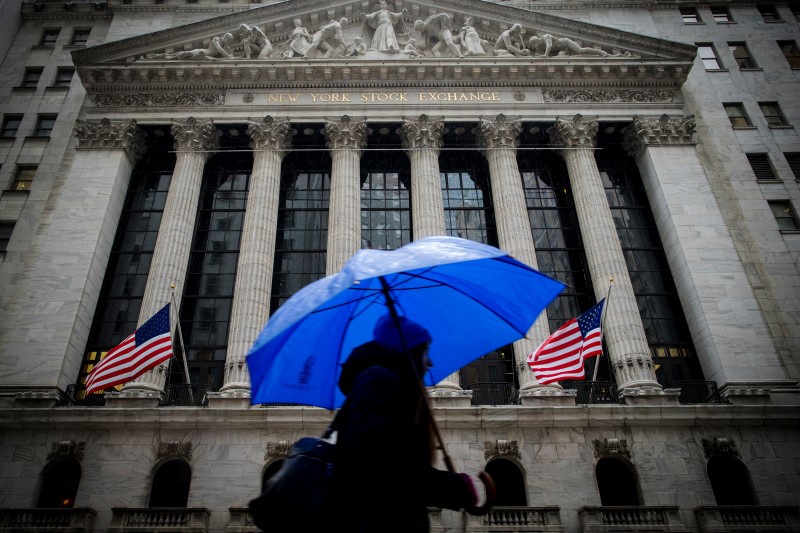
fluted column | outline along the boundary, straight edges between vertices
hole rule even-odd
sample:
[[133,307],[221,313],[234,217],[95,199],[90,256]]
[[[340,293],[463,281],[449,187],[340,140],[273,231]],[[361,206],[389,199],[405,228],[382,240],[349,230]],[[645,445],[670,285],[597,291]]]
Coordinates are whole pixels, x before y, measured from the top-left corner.
[[610,283],[613,278],[613,291],[607,305],[603,332],[619,389],[662,389],[657,382],[647,340],[629,274],[594,155],[598,125],[597,121],[584,119],[581,115],[577,115],[571,120],[558,120],[548,131],[553,145],[562,148],[561,154],[567,164],[574,200],[596,297],[598,301],[606,296]]
[[[516,156],[522,126],[519,120],[509,119],[503,115],[498,115],[494,120],[481,119],[478,140],[483,153],[489,164],[493,201],[500,248],[516,259],[538,270],[536,254],[522,181]],[[524,338],[514,343],[514,355],[521,394],[530,389],[540,386],[526,363],[527,356],[541,344],[549,335],[549,329],[546,311],[543,311]],[[561,388],[557,383],[549,388]]]
[[347,260],[361,248],[360,192],[360,160],[366,141],[366,122],[360,119],[355,120],[346,115],[339,119],[326,119],[324,133],[327,139],[327,145],[331,152],[332,163],[326,262],[326,275],[332,275],[339,271]]
[[271,289],[274,262],[270,259],[274,257],[278,211],[282,160],[291,148],[291,131],[288,119],[277,119],[267,116],[262,122],[250,121],[248,127],[254,158],[243,225],[228,339],[224,383],[220,391],[229,395],[249,395],[250,386],[248,370],[245,359],[250,348],[269,317]]
[[[218,133],[210,120],[199,121],[193,118],[182,121],[173,121],[172,130],[177,157],[164,209],[139,316],[139,324],[143,323],[171,300],[171,285],[174,285],[177,308],[172,311],[176,317],[179,311],[194,229],[205,162],[217,145]],[[158,392],[163,389],[169,362],[164,362],[123,387],[122,396]]]
[[440,179],[440,171],[438,159],[442,143],[444,124],[442,120],[433,120],[422,114],[417,120],[405,120],[401,128],[401,139],[411,164],[411,202],[413,235],[415,240],[425,237],[446,235],[446,229]]

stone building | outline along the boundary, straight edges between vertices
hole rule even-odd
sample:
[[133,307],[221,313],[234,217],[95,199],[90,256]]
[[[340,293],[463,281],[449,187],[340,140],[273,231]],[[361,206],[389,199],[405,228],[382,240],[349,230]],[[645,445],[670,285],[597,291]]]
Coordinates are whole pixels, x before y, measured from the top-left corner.
[[[453,235],[491,244],[568,285],[523,340],[486,355],[431,388],[436,417],[457,470],[491,472],[498,486],[498,506],[484,518],[431,508],[433,530],[451,532],[800,531],[800,325],[800,184],[798,3],[733,1],[543,0],[539,1],[395,0],[384,7],[370,0],[256,2],[243,0],[26,0],[4,20],[0,156],[0,530],[254,532],[246,507],[296,438],[321,433],[332,416],[327,410],[303,405],[251,405],[245,354],[272,312],[301,287],[337,270],[359,248],[391,249],[427,235]],[[87,396],[83,381],[100,358],[171,300],[175,305],[191,386],[176,359],[112,390]],[[555,329],[609,294],[603,358],[587,362],[587,380],[541,386],[525,364],[526,356]]]

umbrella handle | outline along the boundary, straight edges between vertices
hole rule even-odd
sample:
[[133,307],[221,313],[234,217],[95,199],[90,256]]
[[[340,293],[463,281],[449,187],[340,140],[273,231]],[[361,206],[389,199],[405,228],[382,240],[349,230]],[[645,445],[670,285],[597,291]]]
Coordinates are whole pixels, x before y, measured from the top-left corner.
[[486,500],[482,506],[472,506],[466,509],[467,512],[473,515],[480,516],[487,514],[491,509],[494,504],[496,497],[496,488],[492,477],[486,471],[481,471],[478,476],[483,483],[485,488]]

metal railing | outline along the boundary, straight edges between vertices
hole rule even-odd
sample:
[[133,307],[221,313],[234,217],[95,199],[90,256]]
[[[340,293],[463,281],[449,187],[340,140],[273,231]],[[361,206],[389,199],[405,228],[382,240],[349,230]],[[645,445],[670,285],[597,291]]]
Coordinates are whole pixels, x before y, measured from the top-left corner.
[[172,384],[166,386],[165,392],[159,404],[160,407],[181,406],[208,406],[208,397],[207,392],[213,390],[210,385],[189,384]]
[[84,390],[79,391],[77,385],[73,384],[67,386],[65,393],[61,400],[57,405],[60,406],[73,406],[96,407],[105,405],[105,394],[102,392],[86,395]]
[[515,403],[516,391],[513,383],[507,382],[478,382],[466,387],[472,391],[471,405],[507,405]]
[[684,404],[719,403],[725,403],[720,395],[715,381],[689,380],[682,380],[673,382],[672,387],[680,389],[679,403]]
[[0,532],[44,532],[48,531],[61,532],[68,531],[72,533],[88,533],[92,531],[96,510],[89,508],[32,508],[28,509],[0,509]]
[[577,391],[576,398],[576,404],[607,404],[620,403],[616,386],[613,381],[573,381],[566,387]]

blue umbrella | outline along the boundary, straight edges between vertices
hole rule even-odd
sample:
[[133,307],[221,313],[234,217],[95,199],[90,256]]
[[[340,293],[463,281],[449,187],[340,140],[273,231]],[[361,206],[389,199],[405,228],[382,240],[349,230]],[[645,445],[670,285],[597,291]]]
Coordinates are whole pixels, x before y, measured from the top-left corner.
[[434,365],[425,378],[425,384],[431,386],[482,355],[524,337],[540,313],[564,288],[563,284],[540,273],[494,247],[455,237],[427,237],[392,251],[362,249],[352,256],[340,272],[307,285],[288,300],[272,315],[249,352],[247,362],[251,377],[251,403],[294,403],[334,409],[342,405],[344,398],[337,386],[342,364],[354,348],[372,339],[373,328],[380,317],[388,313],[405,316],[427,328],[433,337],[428,356]]

